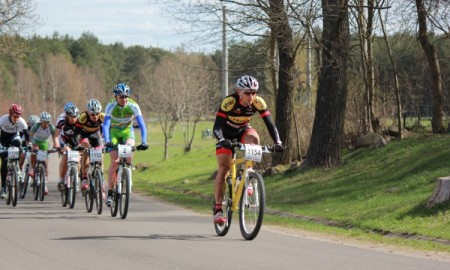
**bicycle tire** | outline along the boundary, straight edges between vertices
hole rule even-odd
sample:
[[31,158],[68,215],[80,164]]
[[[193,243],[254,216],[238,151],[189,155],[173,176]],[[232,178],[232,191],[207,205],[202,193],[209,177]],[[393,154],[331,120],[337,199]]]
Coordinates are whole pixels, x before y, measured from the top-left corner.
[[222,208],[224,216],[227,220],[227,222],[223,224],[214,224],[215,231],[218,236],[225,236],[228,232],[231,225],[232,217],[233,212],[231,207],[232,203],[232,193],[231,178],[229,177],[228,176],[225,182],[225,187],[224,196],[222,202]]
[[116,185],[113,191],[112,198],[111,211],[111,215],[112,217],[116,217],[117,216],[119,203],[118,203],[120,195],[119,197],[117,190],[117,186]]
[[40,180],[39,197],[40,201],[44,201],[45,195],[46,178],[45,174],[46,172],[45,168],[43,164],[39,164],[39,170]]
[[264,182],[262,177],[259,173],[255,172],[250,172],[248,175],[240,202],[239,203],[239,216],[240,230],[243,237],[247,240],[253,240],[258,234],[260,230],[262,223],[264,215],[265,201],[265,191]]
[[[40,166],[36,166],[34,172],[35,189],[34,190],[34,200],[38,200],[40,198],[41,188],[42,183],[41,180],[41,173],[39,167]],[[39,183],[39,184],[37,183],[38,181]]]
[[5,186],[5,193],[7,197],[5,201],[6,201],[6,205],[10,205],[11,203],[12,198],[11,193],[11,183],[10,185],[12,178],[12,174],[11,169],[8,168],[7,172],[7,176]]
[[131,172],[129,168],[125,166],[122,171],[122,193],[120,196],[119,204],[120,214],[121,219],[126,219],[128,211],[129,206],[129,202],[131,194]]
[[75,166],[71,166],[69,169],[69,175],[70,187],[69,187],[67,192],[69,208],[72,209],[74,208],[76,200],[76,190],[78,182],[78,170]]
[[12,169],[11,170],[10,188],[11,202],[12,206],[14,207],[17,205],[18,193],[18,169],[16,168]]
[[68,203],[68,191],[67,193],[68,188],[66,183],[64,183],[64,185],[60,191],[61,195],[61,199],[62,207],[66,207]]
[[99,167],[95,167],[93,175],[94,175],[94,189],[95,199],[97,214],[100,215],[102,214],[103,204],[103,175],[101,170]]
[[20,198],[23,199],[25,198],[27,191],[29,183],[30,176],[28,174],[30,166],[28,163],[25,167],[24,176],[24,178],[23,185],[21,185],[20,190]]
[[89,175],[88,180],[89,184],[88,185],[88,189],[84,191],[85,202],[86,210],[88,213],[92,212],[94,200],[94,196],[93,192],[94,192],[93,188],[91,184],[94,180],[90,179],[93,177]]

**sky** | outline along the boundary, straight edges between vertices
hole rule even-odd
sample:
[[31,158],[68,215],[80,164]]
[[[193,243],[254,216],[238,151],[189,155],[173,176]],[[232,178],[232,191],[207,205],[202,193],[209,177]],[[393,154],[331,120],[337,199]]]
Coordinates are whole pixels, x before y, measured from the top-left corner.
[[77,40],[83,32],[89,32],[94,34],[102,44],[111,44],[117,42],[122,42],[124,46],[139,45],[146,47],[157,47],[169,50],[173,50],[180,46],[188,40],[187,36],[178,34],[173,26],[176,25],[167,18],[163,17],[157,5],[153,4],[149,4],[152,0],[40,0],[36,1],[36,15],[40,17],[41,23],[37,25],[34,34],[44,37],[47,36],[51,37],[56,30],[62,36],[67,34]]

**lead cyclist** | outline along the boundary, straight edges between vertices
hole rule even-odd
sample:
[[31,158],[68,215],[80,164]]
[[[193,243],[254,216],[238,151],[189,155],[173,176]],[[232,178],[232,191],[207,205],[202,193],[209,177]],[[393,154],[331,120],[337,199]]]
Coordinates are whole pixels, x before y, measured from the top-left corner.
[[[102,129],[106,147],[111,148],[120,143],[135,146],[135,136],[133,124],[134,117],[136,120],[141,133],[141,144],[135,148],[139,150],[144,150],[148,149],[147,140],[147,131],[140,107],[133,99],[129,98],[131,91],[130,87],[126,84],[120,83],[113,88],[114,98],[106,105],[105,112],[105,117]],[[108,194],[106,202],[106,206],[110,207],[112,202],[112,189],[117,178],[116,173],[118,166],[117,160],[118,156],[117,150],[115,150],[110,152],[111,161],[108,173]],[[127,162],[131,163],[131,157]]]

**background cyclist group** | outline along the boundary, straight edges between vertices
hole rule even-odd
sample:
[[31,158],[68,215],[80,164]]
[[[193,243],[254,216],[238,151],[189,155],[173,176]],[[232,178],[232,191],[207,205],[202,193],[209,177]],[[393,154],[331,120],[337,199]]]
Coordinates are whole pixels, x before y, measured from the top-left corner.
[[[12,104],[8,113],[0,118],[0,142],[3,147],[16,146],[31,144],[34,149],[47,150],[49,138],[53,139],[53,146],[62,151],[66,151],[77,146],[101,148],[105,147],[112,148],[118,144],[135,145],[135,138],[133,122],[135,119],[141,132],[141,144],[136,147],[139,151],[148,149],[146,126],[139,105],[130,98],[131,90],[127,84],[119,83],[113,88],[114,98],[108,102],[103,113],[101,103],[95,99],[90,99],[87,104],[86,111],[80,113],[78,107],[69,101],[65,106],[63,113],[57,118],[56,125],[51,124],[51,114],[42,111],[40,117],[33,115],[29,117],[28,125],[21,116],[23,112],[20,105]],[[223,99],[217,112],[213,128],[213,133],[218,142],[216,146],[216,156],[218,169],[214,185],[214,195],[213,220],[216,224],[226,222],[222,212],[222,202],[225,178],[229,170],[233,150],[230,143],[234,140],[249,144],[259,144],[260,139],[256,130],[251,127],[249,123],[253,115],[258,112],[262,118],[274,143],[274,152],[280,152],[284,150],[276,127],[272,119],[264,99],[257,95],[259,87],[258,81],[252,76],[245,75],[237,79],[236,91]],[[108,186],[112,188],[116,177],[116,170],[118,165],[115,161],[118,156],[117,151],[110,151],[111,162],[108,172]],[[66,156],[64,154],[60,160],[58,189],[62,187],[67,168]],[[83,155],[82,164],[82,178],[81,191],[87,189],[88,185],[86,178],[86,174],[89,163],[87,155]],[[6,173],[6,157],[2,155],[1,177],[3,197],[4,193]],[[109,188],[106,202],[109,207],[111,203],[112,190]],[[33,170],[29,174],[33,176]]]
[[[71,102],[65,104],[63,113],[57,117],[55,126],[52,122],[52,116],[47,112],[42,112],[40,116],[32,115],[28,118],[28,123],[22,118],[23,108],[17,104],[12,104],[9,109],[9,113],[0,117],[0,145],[6,148],[12,146],[18,147],[26,146],[30,149],[39,150],[49,150],[49,141],[51,138],[54,147],[61,153],[78,146],[99,148],[107,147],[113,149],[118,144],[135,145],[135,138],[133,121],[136,120],[141,133],[141,144],[136,147],[139,151],[148,149],[147,140],[147,132],[142,113],[138,104],[130,98],[131,90],[129,86],[123,83],[119,83],[113,88],[114,98],[107,104],[105,112],[102,112],[101,102],[95,99],[89,99],[85,111],[80,113],[78,107]],[[1,170],[1,198],[6,198],[5,188],[7,169],[7,153],[1,152],[2,161]],[[111,163],[108,177],[109,187],[112,187],[116,177],[115,173],[117,166],[115,161],[118,157],[116,150],[110,151]],[[62,187],[67,169],[67,158],[65,154],[60,157],[58,189]],[[81,162],[82,177],[81,190],[86,190],[88,186],[86,174],[89,163],[87,155],[83,155]],[[109,188],[106,203],[110,207],[112,192]],[[36,161],[35,155],[31,155],[31,163],[33,168]],[[30,170],[29,175],[34,177],[34,171]],[[23,164],[23,158],[20,159],[20,168]],[[48,187],[45,187],[45,194],[48,194]]]

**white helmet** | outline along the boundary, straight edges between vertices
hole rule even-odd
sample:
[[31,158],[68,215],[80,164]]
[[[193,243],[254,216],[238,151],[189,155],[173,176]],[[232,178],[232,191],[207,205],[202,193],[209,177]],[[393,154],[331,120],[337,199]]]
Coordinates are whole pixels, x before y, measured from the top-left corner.
[[42,112],[40,116],[40,121],[42,122],[46,121],[44,122],[50,122],[52,118],[50,114],[51,113],[46,112]]
[[246,90],[251,90],[258,91],[259,87],[259,84],[257,80],[253,77],[248,75],[244,75],[237,80],[236,86],[237,88],[245,91]]
[[87,109],[89,112],[96,113],[100,113],[102,109],[102,105],[101,104],[98,100],[94,99],[90,99],[87,104]]

